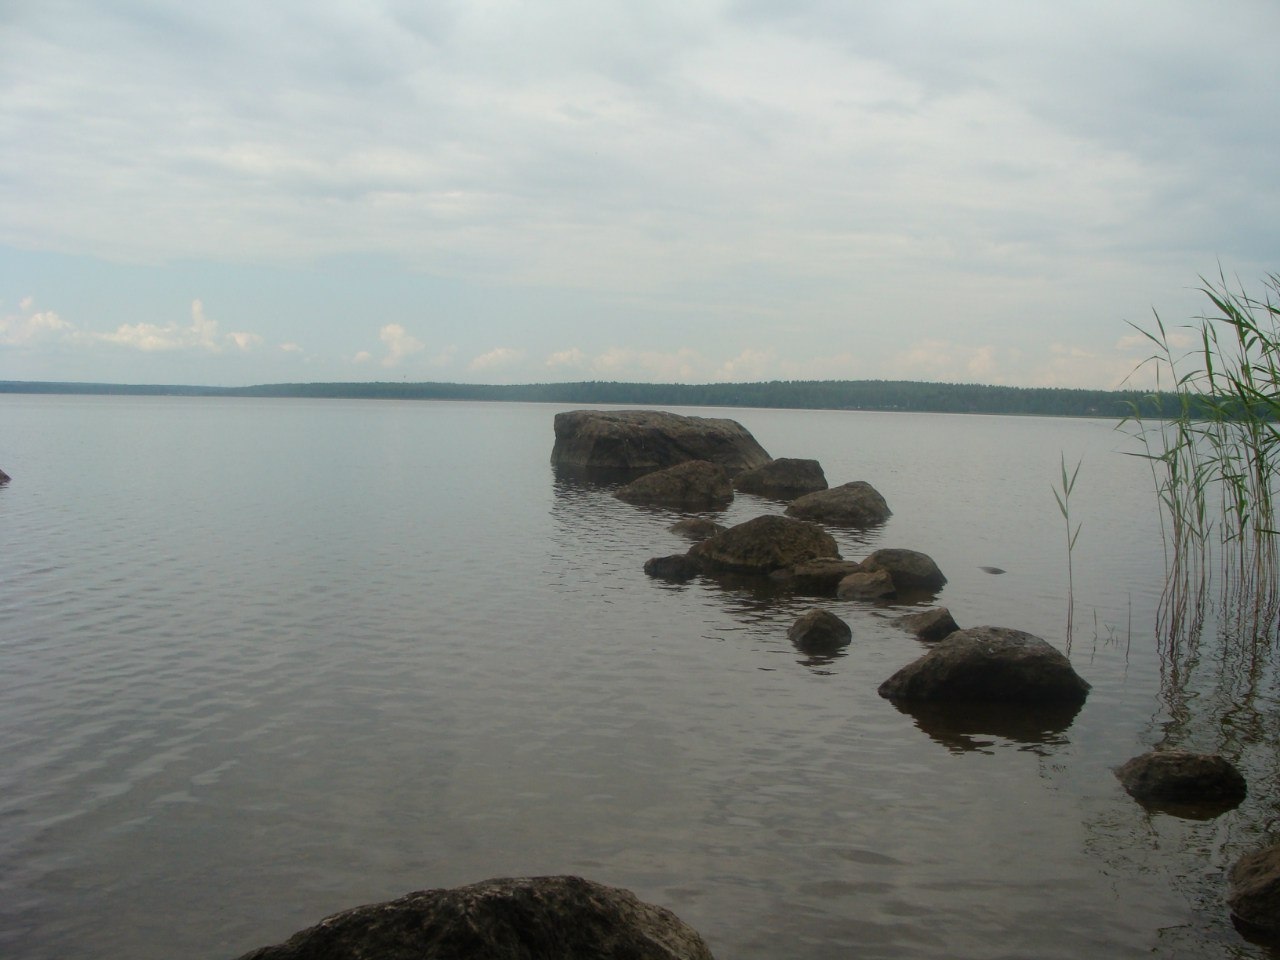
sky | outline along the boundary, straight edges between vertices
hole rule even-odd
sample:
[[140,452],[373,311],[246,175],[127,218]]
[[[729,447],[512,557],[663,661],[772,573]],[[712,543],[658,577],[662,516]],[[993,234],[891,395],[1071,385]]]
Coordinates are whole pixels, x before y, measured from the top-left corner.
[[1198,287],[1221,273],[1250,293],[1280,267],[1280,5],[1271,0],[1060,0],[844,2],[840,0],[465,0],[220,0],[0,0],[0,379],[237,385],[273,382],[390,380],[513,383],[601,380],[692,382],[815,379],[897,379],[1115,389],[1150,352],[1133,324],[1151,330],[1156,314],[1176,333],[1209,307]]

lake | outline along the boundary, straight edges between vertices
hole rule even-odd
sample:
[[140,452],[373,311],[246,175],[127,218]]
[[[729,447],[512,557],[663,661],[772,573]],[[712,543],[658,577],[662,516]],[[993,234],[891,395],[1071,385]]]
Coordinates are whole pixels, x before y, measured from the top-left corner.
[[[375,401],[0,396],[0,466],[12,476],[0,499],[0,953],[9,958],[232,958],[353,905],[500,876],[572,873],[628,888],[691,922],[720,958],[1280,957],[1240,936],[1226,916],[1224,871],[1238,855],[1276,837],[1278,704],[1274,669],[1240,690],[1225,654],[1171,655],[1154,630],[1164,557],[1149,471],[1111,421],[753,409],[675,411],[738,419],[774,457],[817,457],[832,484],[866,479],[884,495],[895,515],[875,531],[832,530],[847,559],[890,545],[928,552],[950,580],[938,598],[963,626],[1013,626],[1067,648],[1067,534],[1053,497],[1062,458],[1082,464],[1070,509],[1082,528],[1074,554],[1074,666],[1094,687],[1084,708],[1064,730],[940,730],[878,697],[877,685],[926,649],[890,621],[911,608],[790,597],[700,580],[677,586],[645,577],[643,561],[688,547],[667,529],[681,514],[620,503],[604,488],[556,480],[549,463],[555,405]],[[1119,788],[1111,768],[1158,743],[1227,752],[1250,778],[1251,797],[1238,809],[1204,822],[1144,811]],[[834,659],[806,658],[787,642],[787,626],[812,605],[825,605],[851,625],[854,642]],[[739,494],[722,523],[781,511],[779,503]]]

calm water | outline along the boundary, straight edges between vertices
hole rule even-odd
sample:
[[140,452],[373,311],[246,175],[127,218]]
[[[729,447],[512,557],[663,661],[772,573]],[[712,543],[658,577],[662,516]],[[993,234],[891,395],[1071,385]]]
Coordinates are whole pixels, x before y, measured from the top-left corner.
[[[937,729],[877,697],[876,685],[923,649],[886,619],[901,610],[830,601],[856,638],[842,657],[810,662],[787,643],[786,626],[813,603],[698,582],[676,587],[645,578],[643,560],[686,548],[667,528],[678,514],[630,507],[597,488],[557,482],[548,464],[555,407],[535,405],[0,396],[0,465],[14,477],[0,502],[0,954],[15,958],[230,958],[351,905],[501,875],[576,872],[669,906],[704,934],[719,958],[1275,956],[1234,931],[1221,904],[1224,867],[1264,838],[1275,795],[1275,685],[1253,691],[1246,708],[1271,745],[1222,724],[1209,706],[1238,694],[1208,667],[1174,698],[1152,632],[1162,562],[1149,479],[1109,422],[792,411],[683,411],[738,418],[774,456],[817,456],[832,483],[868,479],[896,511],[887,526],[865,535],[834,531],[847,558],[887,545],[930,553],[951,579],[941,598],[964,627],[986,623],[1022,628],[1065,647],[1066,561],[1063,524],[1051,495],[1061,455],[1084,461],[1072,507],[1084,525],[1075,556],[1077,610],[1072,660],[1095,689],[1069,728],[1039,733]],[[1255,789],[1245,806],[1207,823],[1146,813],[1122,793],[1109,769],[1160,740],[1239,755]],[[736,523],[780,506],[741,495],[723,518]]]

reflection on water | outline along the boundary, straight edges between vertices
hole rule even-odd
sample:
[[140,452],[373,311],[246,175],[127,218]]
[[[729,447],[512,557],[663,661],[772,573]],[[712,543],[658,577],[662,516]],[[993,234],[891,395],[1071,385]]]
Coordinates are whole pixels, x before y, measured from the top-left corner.
[[996,737],[1029,747],[1047,756],[1050,747],[1060,747],[1068,742],[1065,734],[1080,711],[1081,704],[1046,703],[1042,704],[969,703],[929,702],[897,700],[892,703],[902,712],[910,716],[921,731],[950,750],[959,752],[990,749],[994,743],[981,737]]

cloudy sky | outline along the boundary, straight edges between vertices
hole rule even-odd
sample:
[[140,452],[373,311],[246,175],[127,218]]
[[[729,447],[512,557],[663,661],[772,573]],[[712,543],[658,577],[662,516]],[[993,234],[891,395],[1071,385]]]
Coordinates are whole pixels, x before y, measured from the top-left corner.
[[327,380],[437,380],[498,383],[592,379],[662,381],[895,378],[1030,385],[1116,387],[1144,353],[1125,321],[1182,323],[1204,309],[1194,287],[1221,267],[1249,288],[1280,267],[1280,75],[1275,56],[1280,7],[1274,0],[957,1],[688,0],[617,4],[601,0],[220,0],[0,0],[0,379],[225,384]]

